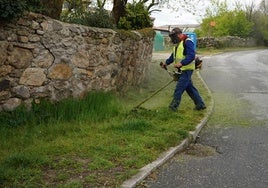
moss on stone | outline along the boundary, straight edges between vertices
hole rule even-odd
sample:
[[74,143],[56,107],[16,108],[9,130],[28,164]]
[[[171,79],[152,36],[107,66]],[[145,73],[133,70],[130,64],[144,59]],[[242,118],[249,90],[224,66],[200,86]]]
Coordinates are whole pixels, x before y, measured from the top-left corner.
[[137,31],[144,37],[147,37],[154,38],[155,34],[156,34],[154,30],[151,28],[145,28]]
[[130,39],[136,40],[140,40],[140,36],[130,30],[116,30],[118,37],[123,40]]
[[[129,30],[116,30],[117,34],[122,40],[131,39],[135,40],[139,40],[144,37],[154,38],[155,34],[155,31],[151,28],[143,28],[145,29],[135,30],[137,31]],[[136,34],[139,33],[140,35]]]

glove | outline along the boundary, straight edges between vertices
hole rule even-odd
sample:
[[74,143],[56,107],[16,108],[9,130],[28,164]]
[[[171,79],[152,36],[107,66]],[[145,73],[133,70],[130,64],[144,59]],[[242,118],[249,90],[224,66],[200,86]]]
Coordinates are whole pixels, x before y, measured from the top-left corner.
[[163,69],[167,70],[167,65],[165,63],[161,62],[160,61],[160,65]]
[[183,66],[182,65],[179,61],[179,63],[177,63],[173,66],[178,69],[179,69]]

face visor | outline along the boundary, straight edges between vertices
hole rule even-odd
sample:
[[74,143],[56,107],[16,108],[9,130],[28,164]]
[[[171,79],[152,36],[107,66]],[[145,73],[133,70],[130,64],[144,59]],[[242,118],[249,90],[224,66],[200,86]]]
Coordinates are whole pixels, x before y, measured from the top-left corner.
[[173,44],[178,44],[180,41],[178,35],[179,34],[175,32],[171,32],[169,35],[170,38]]

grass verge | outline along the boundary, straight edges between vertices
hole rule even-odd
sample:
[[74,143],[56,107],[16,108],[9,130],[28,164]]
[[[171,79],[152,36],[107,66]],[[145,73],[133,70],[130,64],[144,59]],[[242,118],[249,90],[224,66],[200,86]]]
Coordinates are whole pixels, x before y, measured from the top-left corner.
[[259,46],[255,47],[236,47],[220,48],[221,49],[213,48],[198,48],[197,50],[197,54],[200,55],[214,55],[219,53],[230,52],[240,51],[253,50],[261,49],[265,49],[268,47],[262,46]]
[[[115,187],[120,186],[122,182],[137,173],[138,169],[155,160],[161,153],[169,148],[178,144],[188,136],[188,132],[195,129],[196,124],[200,122],[206,111],[199,112],[193,110],[194,105],[188,96],[183,96],[181,105],[177,113],[170,112],[167,107],[172,98],[175,83],[173,83],[144,104],[141,108],[133,111],[133,107],[146,97],[150,96],[154,91],[171,79],[159,66],[155,61],[150,66],[150,71],[147,82],[140,88],[133,88],[123,96],[117,96],[111,93],[92,93],[82,100],[67,100],[54,104],[43,102],[39,105],[34,105],[31,111],[21,108],[13,112],[0,113],[1,126],[0,131],[0,187]],[[193,78],[195,83],[206,103],[210,102],[210,97],[201,82],[194,74]]]
[[[203,56],[210,55],[214,55],[219,53],[230,52],[241,51],[252,50],[263,49],[267,49],[267,46],[258,46],[254,47],[236,47],[216,48],[212,47],[204,48],[197,48],[197,55],[201,55]],[[171,47],[162,51],[156,52],[159,53],[168,53],[172,52],[172,47]]]

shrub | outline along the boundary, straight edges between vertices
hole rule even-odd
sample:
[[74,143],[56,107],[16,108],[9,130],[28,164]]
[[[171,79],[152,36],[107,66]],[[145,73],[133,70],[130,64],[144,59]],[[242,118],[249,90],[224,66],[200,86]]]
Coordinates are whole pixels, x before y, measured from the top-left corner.
[[128,3],[126,7],[126,11],[127,13],[125,17],[121,17],[118,24],[118,28],[120,29],[124,29],[128,30],[133,29],[140,29],[144,28],[151,27],[153,26],[152,21],[149,15],[149,12],[145,5],[141,2],[135,3],[135,2],[132,4]]
[[112,28],[114,27],[112,18],[109,14],[108,11],[102,8],[99,8],[91,12],[84,12],[77,10],[78,11],[69,12],[67,11],[62,13],[61,20],[65,22],[72,23],[80,24],[93,27],[106,28]]
[[32,12],[39,13],[41,14],[44,9],[40,0],[27,0],[27,7],[28,7],[27,9]]
[[[39,0],[41,5],[42,10],[41,12],[42,14],[50,17],[54,19],[60,19],[60,16],[62,11],[63,1],[65,0]],[[36,0],[34,1],[38,2],[38,0]]]
[[40,13],[55,19],[58,19],[62,9],[62,0],[49,1],[43,0],[0,0],[0,11],[1,9],[0,15],[0,19],[5,20],[9,20],[19,16],[25,11],[32,11],[30,12]]
[[92,12],[88,12],[85,19],[86,23],[88,26],[104,28],[112,28],[114,27],[113,23],[113,19],[112,18],[109,14],[108,11],[102,8],[100,8],[95,11],[91,13]]
[[71,23],[80,24],[85,25],[84,20],[85,20],[84,18],[84,14],[81,12],[74,11],[74,12],[63,11],[61,17],[61,21]]
[[0,0],[0,11],[1,9],[0,16],[0,20],[9,20],[19,16],[23,13],[26,8],[26,1],[24,0]]

